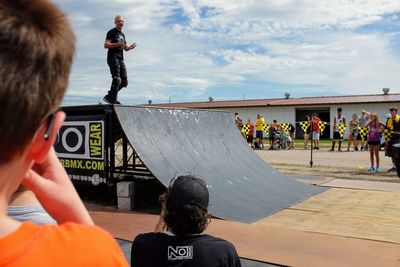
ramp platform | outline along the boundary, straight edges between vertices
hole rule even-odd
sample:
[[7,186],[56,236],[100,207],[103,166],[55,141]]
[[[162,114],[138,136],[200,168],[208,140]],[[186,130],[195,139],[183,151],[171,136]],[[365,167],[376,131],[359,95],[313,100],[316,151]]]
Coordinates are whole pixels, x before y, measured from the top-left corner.
[[[264,162],[248,145],[236,127],[231,113],[222,111],[182,109],[169,109],[144,106],[100,105],[98,107],[107,107],[107,113],[114,112],[115,119],[112,124],[105,124],[106,133],[109,127],[125,138],[132,147],[134,154],[153,176],[157,178],[164,186],[168,187],[170,180],[177,175],[188,174],[194,174],[203,178],[207,184],[210,192],[210,203],[209,210],[214,216],[225,219],[249,223],[256,221],[323,191],[327,189],[302,183],[289,176],[281,173]],[[109,141],[105,149],[113,142]],[[108,136],[113,134],[104,134]]]
[[210,194],[210,210],[212,214],[218,217],[235,221],[248,222],[256,221],[313,195],[322,192],[321,188],[304,184],[279,172],[268,165],[248,146],[235,125],[232,114],[220,111],[177,109],[170,109],[142,107],[114,106],[119,121],[126,136],[141,160],[154,175],[166,186],[174,176],[184,174],[197,174],[207,182]]

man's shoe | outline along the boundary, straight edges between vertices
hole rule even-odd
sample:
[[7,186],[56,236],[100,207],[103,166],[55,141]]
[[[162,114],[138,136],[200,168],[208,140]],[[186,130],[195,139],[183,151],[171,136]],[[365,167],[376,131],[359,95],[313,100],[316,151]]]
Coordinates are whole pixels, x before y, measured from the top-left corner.
[[113,99],[108,95],[106,95],[105,97],[104,95],[103,101],[104,101],[109,104],[114,104],[115,100]]
[[395,172],[396,170],[396,168],[394,166],[390,168],[387,172]]
[[110,95],[106,95],[106,97],[105,95],[103,99],[106,103],[111,104],[122,104],[117,100],[116,100],[112,97]]
[[371,167],[367,170],[369,171],[373,171],[376,170],[372,167]]
[[379,166],[378,168],[377,166],[375,169],[375,172],[379,172],[380,170]]

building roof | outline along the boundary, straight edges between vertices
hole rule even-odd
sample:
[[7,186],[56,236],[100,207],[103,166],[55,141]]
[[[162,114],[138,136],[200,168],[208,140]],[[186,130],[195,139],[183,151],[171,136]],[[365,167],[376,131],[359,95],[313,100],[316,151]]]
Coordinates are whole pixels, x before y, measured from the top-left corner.
[[150,105],[153,106],[183,108],[213,109],[230,108],[260,107],[287,106],[308,106],[313,105],[318,106],[322,105],[343,104],[381,103],[391,103],[400,102],[400,94],[375,94],[371,95],[359,95],[337,96],[310,97],[290,98],[261,99],[245,100],[214,101],[200,102],[163,103]]

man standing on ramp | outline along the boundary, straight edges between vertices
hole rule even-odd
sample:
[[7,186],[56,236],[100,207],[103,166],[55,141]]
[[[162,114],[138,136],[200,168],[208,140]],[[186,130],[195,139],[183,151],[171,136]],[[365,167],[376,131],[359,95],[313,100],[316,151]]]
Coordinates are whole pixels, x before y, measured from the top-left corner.
[[115,17],[115,23],[116,27],[107,32],[106,39],[104,44],[104,48],[108,49],[107,58],[107,63],[110,69],[111,74],[112,78],[112,82],[111,87],[107,95],[102,99],[106,102],[112,104],[121,104],[117,99],[119,90],[128,85],[126,66],[125,65],[123,55],[123,50],[128,51],[134,49],[136,46],[136,42],[129,46],[127,44],[124,33],[122,32],[122,28],[124,24],[124,19],[119,15]]

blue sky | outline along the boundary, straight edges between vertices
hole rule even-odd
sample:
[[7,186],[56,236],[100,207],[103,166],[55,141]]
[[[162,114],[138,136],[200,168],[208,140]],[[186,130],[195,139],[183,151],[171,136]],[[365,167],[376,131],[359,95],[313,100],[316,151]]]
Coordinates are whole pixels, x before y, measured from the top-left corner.
[[77,37],[77,48],[68,91],[63,104],[98,104],[110,87],[111,79],[106,61],[106,51],[103,47],[106,32],[114,27],[114,17],[119,13],[125,20],[124,32],[129,43],[137,42],[137,48],[124,54],[128,72],[129,86],[120,92],[119,98],[123,104],[145,104],[150,98],[154,103],[169,102],[206,101],[210,95],[216,100],[227,100],[283,97],[286,91],[293,97],[381,93],[383,87],[390,87],[392,92],[400,93],[400,0],[375,1],[371,0],[235,0],[113,0],[55,0],[69,17]]

